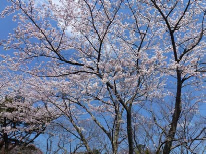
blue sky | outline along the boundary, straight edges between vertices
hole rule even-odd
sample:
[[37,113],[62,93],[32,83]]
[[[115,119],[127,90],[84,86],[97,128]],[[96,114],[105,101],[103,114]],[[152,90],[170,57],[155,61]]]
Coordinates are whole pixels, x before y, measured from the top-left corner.
[[[0,38],[3,39],[1,38],[6,38],[8,34],[8,33],[12,33],[13,29],[14,27],[15,29],[16,23],[15,24],[12,20],[12,16],[8,16],[10,17],[2,18],[4,19],[0,18]],[[8,2],[4,0],[2,2],[1,0],[0,8],[0,12],[7,6]]]
[[[12,19],[12,15],[11,15],[9,16],[8,16],[4,18],[0,18],[0,40],[3,39],[7,39],[9,33],[13,33],[13,29],[17,26],[17,23],[13,22]],[[1,13],[3,9],[4,11],[4,9],[8,4],[8,2],[4,0],[0,2],[1,3],[0,6],[0,11]],[[12,54],[12,51],[8,50],[7,51],[3,50],[2,46],[0,46],[0,54]]]
[[[6,39],[9,33],[12,33],[14,28],[16,27],[16,23],[12,21],[12,17],[11,15],[5,18],[1,19],[0,20],[0,39]],[[39,145],[42,149],[46,147],[46,136],[44,136],[40,137],[37,141],[37,145]],[[0,13],[5,7],[6,5],[7,7],[8,2],[4,0],[2,2],[1,0],[0,9]],[[13,52],[11,51],[7,51],[5,52],[2,48],[1,46],[0,49],[0,54],[8,54],[6,53],[10,54]],[[206,112],[206,107],[205,107],[206,105],[204,105],[200,110],[201,113],[205,115],[206,114],[205,110]]]

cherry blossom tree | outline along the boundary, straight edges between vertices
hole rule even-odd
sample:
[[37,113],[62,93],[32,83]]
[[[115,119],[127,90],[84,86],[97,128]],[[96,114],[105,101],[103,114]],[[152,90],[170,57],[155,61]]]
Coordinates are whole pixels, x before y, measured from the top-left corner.
[[[171,62],[169,66],[174,68],[167,73],[169,73],[176,78],[176,86],[175,103],[171,120],[169,128],[163,150],[163,153],[170,153],[173,141],[176,135],[178,122],[184,109],[182,109],[183,105],[183,100],[182,98],[184,94],[186,95],[188,94],[184,92],[184,88],[189,84],[190,87],[197,88],[199,89],[199,86],[204,88],[201,81],[197,81],[202,78],[201,70],[199,64],[199,63],[205,56],[204,52],[205,48],[205,40],[204,36],[205,30],[205,3],[200,3],[200,1],[191,1],[183,2],[176,1],[168,4],[155,1],[152,0],[150,4],[152,5],[157,13],[158,17],[162,19],[158,22],[160,25],[163,24],[163,26],[168,33],[168,42],[163,42],[162,46],[164,46],[173,53],[173,59],[171,56]],[[168,5],[165,9],[164,5]]]
[[[117,144],[121,119],[120,108],[124,109],[126,113],[128,144],[130,153],[133,153],[133,149],[132,112],[133,103],[136,103],[145,96],[152,96],[158,94],[153,91],[161,86],[158,75],[155,70],[162,65],[158,61],[165,58],[157,53],[153,54],[152,50],[157,47],[152,44],[153,38],[152,34],[147,33],[150,23],[150,19],[140,19],[141,25],[129,25],[130,19],[122,18],[120,10],[128,5],[122,1],[112,3],[108,1],[91,2],[83,1],[76,2],[62,1],[62,5],[53,4],[51,0],[48,5],[40,6],[45,8],[44,9],[36,7],[33,1],[26,3],[19,1],[11,1],[13,5],[5,10],[2,14],[6,14],[11,9],[16,9],[23,12],[13,17],[21,21],[15,31],[15,36],[10,37],[11,42],[17,42],[10,44],[8,41],[5,45],[6,47],[18,49],[17,57],[21,56],[21,59],[17,58],[15,63],[23,62],[30,61],[37,57],[45,57],[40,65],[31,69],[19,68],[23,71],[39,77],[61,77],[61,87],[62,85],[69,97],[69,101],[79,105],[85,109],[96,123],[110,138],[110,134],[103,128],[86,107],[88,106],[91,110],[103,109],[108,108],[116,117],[115,125],[117,132],[114,136]],[[79,128],[76,127],[88,151],[90,150]],[[49,82],[57,89],[56,94],[60,91],[57,87],[60,83],[53,81]],[[53,26],[50,20],[56,20],[60,28]],[[52,101],[61,111],[63,111],[56,102]],[[94,100],[100,102],[96,107]],[[71,27],[72,31],[68,32],[68,27]],[[68,116],[73,124],[72,116]],[[33,42],[36,39],[40,41],[39,43]],[[44,63],[48,57],[50,61]],[[129,33],[125,31],[125,28],[129,30]],[[151,52],[146,53],[146,49]],[[158,55],[159,59],[154,58]],[[139,27],[136,32],[136,26]],[[117,150],[116,146],[114,154]],[[47,90],[49,86],[47,83]],[[108,105],[113,107],[107,107]]]
[[53,111],[49,108],[45,113],[45,106],[40,105],[38,98],[32,98],[29,92],[28,86],[25,86],[24,81],[21,75],[14,75],[9,69],[8,65],[5,65],[5,62],[2,61],[1,69],[1,83],[0,94],[1,98],[0,103],[0,151],[3,153],[12,153],[12,151],[18,150],[24,147],[25,149],[33,143],[33,142],[39,135],[43,133],[48,123],[58,116],[51,116],[48,111]]
[[0,143],[1,141],[1,149],[3,149],[8,152],[9,151],[10,151],[18,146],[26,146],[33,142],[39,135],[43,133],[46,127],[46,123],[49,123],[51,116],[50,118],[48,114],[44,115],[42,111],[42,108],[37,108],[33,106],[33,104],[26,99],[24,100],[22,96],[16,96],[13,98],[6,96],[5,99],[2,99],[0,105],[0,122],[1,130],[0,134],[1,138]]
[[[202,126],[195,134],[191,140],[187,136],[189,132],[185,130],[190,120],[186,112],[195,115],[199,104],[205,101],[204,86],[205,71],[203,66],[205,55],[205,2],[194,0],[183,1],[179,0],[172,1],[154,0],[125,1],[93,0],[61,0],[57,1],[49,0],[42,3],[36,3],[32,0],[25,1],[17,0],[10,0],[11,5],[6,8],[1,14],[2,17],[14,13],[13,20],[19,22],[12,35],[10,34],[8,40],[1,42],[5,49],[16,50],[13,58],[5,57],[5,61],[12,70],[26,75],[25,87],[29,87],[32,91],[27,94],[29,98],[39,99],[45,107],[45,111],[52,116],[63,114],[72,126],[88,152],[92,152],[88,140],[83,130],[87,130],[80,124],[87,119],[92,120],[105,134],[111,142],[113,153],[117,153],[122,142],[126,143],[129,153],[134,153],[134,149],[139,147],[141,139],[139,129],[144,130],[143,137],[150,136],[152,142],[146,142],[149,147],[153,143],[156,153],[162,152],[168,154],[176,148],[183,145],[183,141],[187,140],[187,148],[190,141],[199,140],[198,131],[203,141],[206,129]],[[191,99],[191,104],[182,97],[190,95],[185,88],[196,89],[195,99]],[[160,134],[159,138],[151,133]],[[48,109],[55,108],[55,112]],[[155,131],[150,130],[153,125]]]

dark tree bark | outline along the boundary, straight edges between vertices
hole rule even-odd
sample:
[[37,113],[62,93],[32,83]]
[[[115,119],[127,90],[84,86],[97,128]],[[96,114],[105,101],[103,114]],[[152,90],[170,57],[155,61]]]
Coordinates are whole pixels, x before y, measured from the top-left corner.
[[[5,131],[4,129],[3,137],[5,149],[4,147],[4,150],[6,154],[8,152],[9,144],[8,139],[8,135]],[[7,124],[6,121],[6,117],[4,117],[4,122],[3,127],[6,128]]]
[[127,109],[127,132],[128,138],[129,150],[129,154],[133,154],[134,152],[134,147],[133,136],[132,121],[132,114],[131,110],[132,106],[131,103]]
[[181,71],[179,70],[177,70],[177,88],[175,104],[174,112],[172,117],[172,121],[170,125],[171,126],[167,136],[165,145],[163,149],[163,154],[169,154],[171,151],[172,143],[175,137],[176,130],[177,128],[178,120],[179,120],[182,109],[181,108],[182,104],[181,103],[181,98],[182,86]]

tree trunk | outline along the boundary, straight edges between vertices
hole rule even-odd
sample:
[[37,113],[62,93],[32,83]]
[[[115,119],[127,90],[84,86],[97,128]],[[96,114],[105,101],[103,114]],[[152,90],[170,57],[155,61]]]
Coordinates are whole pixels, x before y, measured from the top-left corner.
[[179,70],[177,70],[177,88],[175,104],[175,109],[172,117],[172,121],[170,125],[171,125],[168,135],[166,139],[166,143],[163,150],[163,154],[169,154],[171,150],[173,140],[174,140],[175,135],[178,122],[181,112],[181,92],[182,88],[181,71]]
[[118,148],[118,142],[119,136],[120,122],[119,122],[121,115],[118,115],[121,113],[118,113],[117,118],[115,122],[115,128],[114,135],[112,139],[112,142],[113,154],[117,154]]
[[118,147],[115,141],[112,143],[112,148],[113,154],[117,154]]
[[115,118],[114,134],[112,136],[112,142],[113,154],[117,154],[118,153],[118,149],[119,143],[118,143],[120,131],[121,122],[120,121],[122,120],[122,116],[124,109],[125,108],[120,109],[120,105],[119,104],[115,106],[115,115],[116,113]]
[[129,150],[129,154],[133,154],[134,153],[134,149],[133,136],[132,121],[131,109],[132,105],[129,105],[129,106],[126,111],[127,111],[127,132],[128,138]]
[[4,143],[5,149],[4,147],[5,154],[7,154],[9,146],[8,137],[8,135],[5,131],[7,125],[6,122],[6,117],[4,117],[4,125],[3,123],[4,130],[3,137]]

